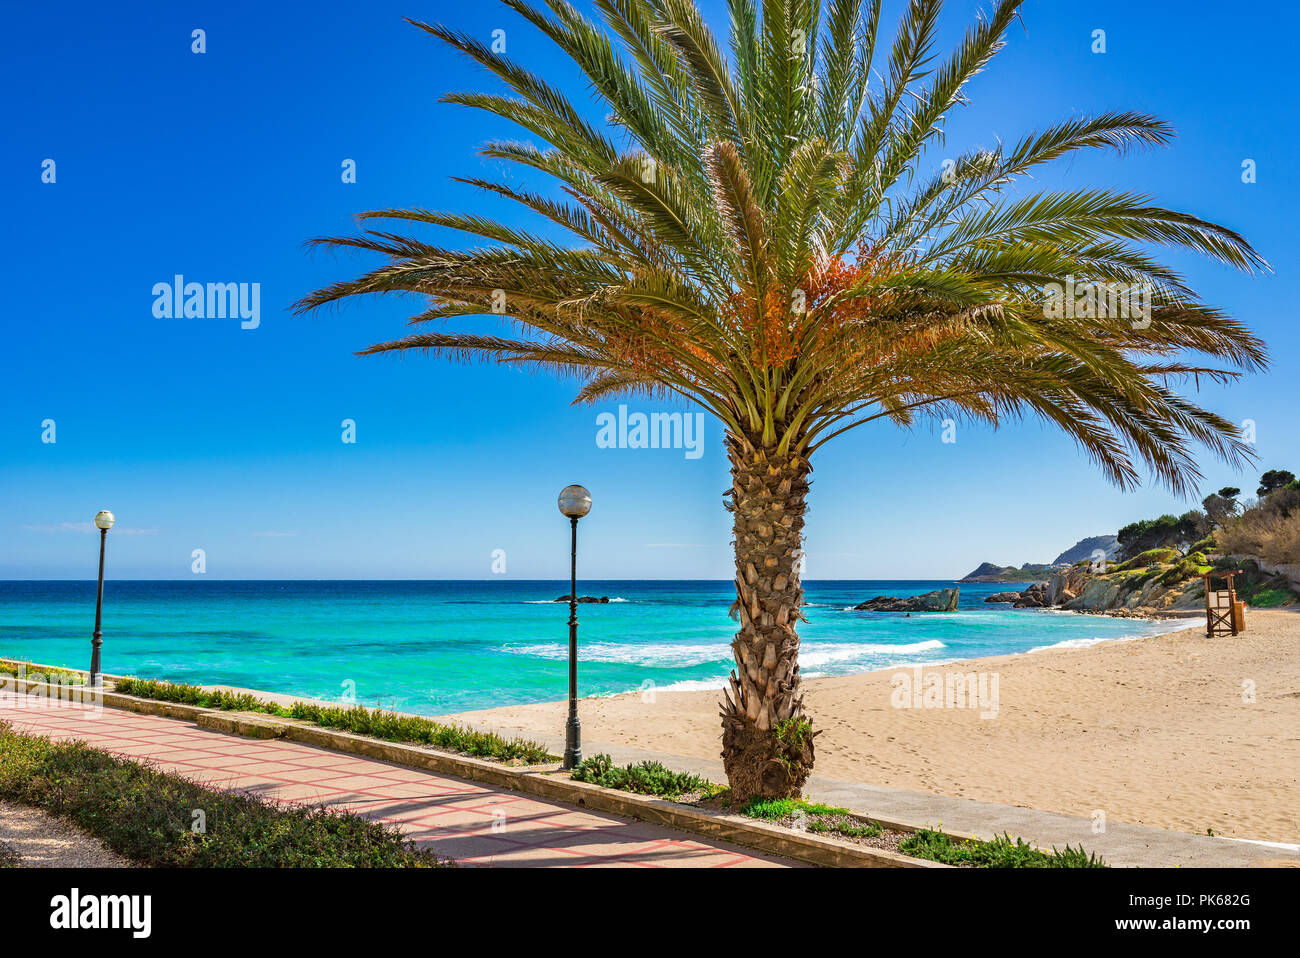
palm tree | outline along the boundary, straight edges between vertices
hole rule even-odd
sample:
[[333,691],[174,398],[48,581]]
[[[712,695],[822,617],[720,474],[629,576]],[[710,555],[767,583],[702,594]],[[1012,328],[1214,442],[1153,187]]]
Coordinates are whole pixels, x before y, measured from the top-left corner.
[[[1001,48],[1021,0],[998,0],[945,58],[933,50],[941,0],[910,0],[876,83],[869,84],[878,30],[880,0],[797,0],[749,0],[730,0],[729,54],[724,53],[692,0],[593,0],[601,25],[562,0],[503,0],[561,48],[589,85],[602,119],[591,120],[558,87],[470,36],[440,26],[411,22],[497,75],[512,93],[454,92],[442,99],[507,118],[536,139],[484,144],[482,155],[524,166],[556,188],[540,193],[513,181],[461,180],[522,205],[564,231],[565,242],[469,213],[394,208],[363,213],[361,218],[448,226],[489,241],[472,249],[447,248],[381,229],[312,242],[384,253],[386,262],[361,277],[321,289],[296,305],[304,313],[352,296],[401,292],[427,297],[412,325],[483,314],[516,333],[427,331],[371,346],[361,355],[431,349],[457,360],[486,359],[580,376],[579,403],[621,395],[682,396],[703,406],[725,426],[735,538],[734,669],[721,703],[725,768],[736,798],[797,796],[814,763],[813,731],[801,701],[797,628],[803,600],[799,561],[812,454],[831,438],[881,417],[907,428],[931,416],[999,423],[1029,414],[1059,426],[1121,488],[1139,482],[1141,465],[1181,495],[1200,478],[1188,447],[1200,444],[1234,465],[1250,455],[1232,423],[1179,395],[1178,383],[1228,380],[1267,361],[1263,344],[1241,324],[1203,302],[1146,248],[1187,247],[1248,272],[1268,266],[1237,232],[1115,189],[1011,192],[1030,169],[1080,150],[1164,144],[1172,130],[1155,117],[1127,111],[1066,120],[1008,145],[940,158],[945,117],[964,102],[963,87]],[[1141,291],[1147,310],[1089,307],[1084,289]]]

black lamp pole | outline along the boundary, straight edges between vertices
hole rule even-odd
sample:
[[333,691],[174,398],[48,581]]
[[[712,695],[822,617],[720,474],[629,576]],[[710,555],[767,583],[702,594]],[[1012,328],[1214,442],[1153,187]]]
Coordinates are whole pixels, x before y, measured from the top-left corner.
[[569,603],[570,607],[569,626],[569,708],[566,729],[563,765],[564,769],[571,769],[581,763],[581,729],[577,711],[577,627],[576,560],[578,520],[589,513],[592,504],[591,495],[584,486],[574,484],[565,487],[561,492],[557,503],[560,511],[571,521],[571,569]]
[[102,612],[105,550],[107,528],[100,528],[101,538],[99,557],[98,583],[95,626],[92,642],[92,652],[89,681],[90,686],[94,687],[102,685],[101,667],[102,625]]
[[564,769],[571,769],[581,763],[581,727],[577,712],[577,629],[576,556],[578,517],[574,516],[570,518],[571,524],[571,576],[569,634],[569,708],[566,726],[566,744],[563,763]]

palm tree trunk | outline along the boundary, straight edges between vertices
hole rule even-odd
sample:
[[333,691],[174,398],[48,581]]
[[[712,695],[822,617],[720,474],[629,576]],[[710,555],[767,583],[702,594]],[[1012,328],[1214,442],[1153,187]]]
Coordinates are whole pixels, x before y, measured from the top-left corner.
[[734,799],[743,802],[755,797],[777,798],[798,796],[813,766],[813,732],[803,712],[799,686],[797,623],[803,601],[799,564],[810,464],[802,457],[781,455],[728,434],[727,445],[733,480],[728,507],[734,515],[737,599],[731,613],[741,623],[732,645],[736,665],[722,706],[724,763]]

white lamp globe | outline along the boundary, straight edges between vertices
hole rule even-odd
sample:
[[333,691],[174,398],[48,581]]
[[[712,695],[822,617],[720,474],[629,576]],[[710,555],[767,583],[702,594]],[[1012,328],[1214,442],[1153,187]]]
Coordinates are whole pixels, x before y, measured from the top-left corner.
[[115,518],[112,512],[107,510],[102,510],[94,516],[94,522],[97,527],[102,530],[108,530],[115,524]]
[[585,487],[573,483],[563,489],[558,498],[558,507],[562,514],[570,518],[580,518],[588,514],[592,505],[591,495]]

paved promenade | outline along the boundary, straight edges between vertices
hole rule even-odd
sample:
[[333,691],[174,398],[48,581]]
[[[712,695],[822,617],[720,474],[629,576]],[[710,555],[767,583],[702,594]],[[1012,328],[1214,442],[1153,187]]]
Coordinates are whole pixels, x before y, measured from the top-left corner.
[[127,758],[150,761],[154,766],[215,787],[248,791],[265,798],[345,809],[398,825],[411,839],[463,864],[479,866],[775,867],[791,867],[791,862],[678,831],[424,771],[286,741],[253,739],[197,727],[186,721],[109,708],[98,710],[26,696],[0,690],[0,718],[19,730],[60,740],[75,739]]
[[[1122,867],[1300,867],[1300,849],[1295,845],[1235,840],[1112,821],[1099,834],[1091,819],[1026,808],[877,786],[813,775],[805,787],[806,798],[847,808],[860,814],[912,825],[942,827],[955,834],[990,839],[1005,832],[1032,841],[1044,849],[1081,845],[1102,855],[1109,864]],[[617,764],[654,759],[676,770],[690,772],[718,782],[726,778],[720,761],[666,754],[609,743],[583,741],[587,753],[607,752]],[[470,726],[507,735],[525,735],[552,750],[563,746],[560,738],[467,721]]]

